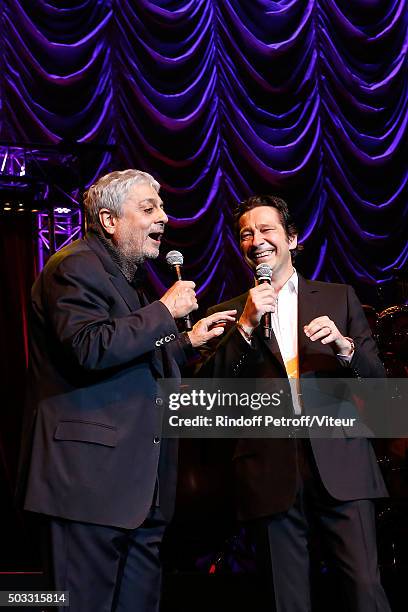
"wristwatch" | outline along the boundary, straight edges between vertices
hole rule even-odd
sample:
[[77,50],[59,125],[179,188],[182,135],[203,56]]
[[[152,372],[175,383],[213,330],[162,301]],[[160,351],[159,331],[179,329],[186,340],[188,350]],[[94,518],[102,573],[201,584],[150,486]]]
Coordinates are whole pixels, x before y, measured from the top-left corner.
[[343,337],[350,343],[350,347],[348,355],[344,355],[342,356],[348,357],[352,355],[355,350],[355,344],[353,339],[349,337]]

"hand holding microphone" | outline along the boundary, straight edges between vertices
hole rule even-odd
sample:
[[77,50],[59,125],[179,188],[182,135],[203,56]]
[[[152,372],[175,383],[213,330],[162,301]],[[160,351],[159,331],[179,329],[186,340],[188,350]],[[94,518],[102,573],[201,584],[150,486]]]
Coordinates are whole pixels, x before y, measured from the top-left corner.
[[[268,285],[272,289],[271,285],[272,273],[272,269],[268,264],[264,263],[265,264],[259,264],[256,268],[256,277],[259,285]],[[274,290],[275,298],[272,304],[273,310],[271,311],[267,310],[263,315],[261,321],[263,329],[263,334],[265,338],[270,339],[272,331],[271,322],[271,313],[274,309],[276,301],[276,294]]]
[[264,337],[271,338],[271,322],[270,313],[275,311],[277,295],[276,291],[271,285],[272,270],[270,266],[266,264],[259,264],[256,269],[256,277],[259,284],[250,290],[248,296],[243,312],[239,320],[240,324],[249,336],[262,321],[264,333]]
[[170,251],[166,256],[166,261],[173,271],[177,279],[176,283],[163,295],[160,301],[166,305],[172,315],[176,319],[184,318],[184,326],[186,331],[192,330],[192,326],[191,319],[189,315],[192,311],[198,309],[198,305],[194,291],[195,283],[192,281],[183,281],[181,272],[183,263],[183,255],[177,251]]
[[186,320],[189,313],[198,308],[198,305],[194,291],[195,283],[191,281],[184,281],[180,280],[170,287],[160,299],[160,300],[168,309],[173,317],[173,318]]

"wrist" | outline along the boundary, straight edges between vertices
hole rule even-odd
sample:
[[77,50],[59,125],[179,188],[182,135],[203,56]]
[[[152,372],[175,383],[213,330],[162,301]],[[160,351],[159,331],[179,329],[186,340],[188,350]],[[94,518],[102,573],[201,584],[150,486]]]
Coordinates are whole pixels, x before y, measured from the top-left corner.
[[238,330],[245,340],[250,344],[252,343],[252,336],[254,329],[255,328],[248,327],[244,325],[239,321],[238,321],[236,325]]
[[355,348],[354,340],[348,337],[343,337],[342,340],[341,344],[338,344],[339,355],[346,357],[350,357],[354,352]]
[[252,335],[258,325],[258,324],[254,325],[249,321],[243,317],[239,317],[241,318],[237,321],[237,325],[247,333],[247,334]]
[[191,347],[196,348],[196,345],[194,335],[194,331],[192,330],[190,331],[186,331],[182,332],[184,343],[187,347],[188,345]]
[[172,308],[169,303],[161,298],[159,300],[167,309],[172,317],[175,319],[174,313]]

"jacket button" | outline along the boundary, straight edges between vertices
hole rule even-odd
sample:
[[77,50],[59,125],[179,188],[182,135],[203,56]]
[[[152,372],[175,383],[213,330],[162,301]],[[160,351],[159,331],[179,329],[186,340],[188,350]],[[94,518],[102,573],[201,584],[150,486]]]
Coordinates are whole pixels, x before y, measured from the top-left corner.
[[155,444],[159,444],[160,442],[160,438],[158,437],[154,437],[153,439],[153,443]]
[[163,399],[161,397],[157,397],[155,401],[156,405],[161,406],[163,405]]

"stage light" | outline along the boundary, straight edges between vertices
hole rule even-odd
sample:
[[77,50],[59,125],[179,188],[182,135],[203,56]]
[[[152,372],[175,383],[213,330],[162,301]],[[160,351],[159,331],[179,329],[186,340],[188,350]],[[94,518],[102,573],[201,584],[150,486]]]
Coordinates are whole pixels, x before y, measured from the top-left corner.
[[26,164],[25,160],[26,156],[26,152],[24,148],[8,146],[0,146],[0,175],[11,177],[21,177],[26,175]]

